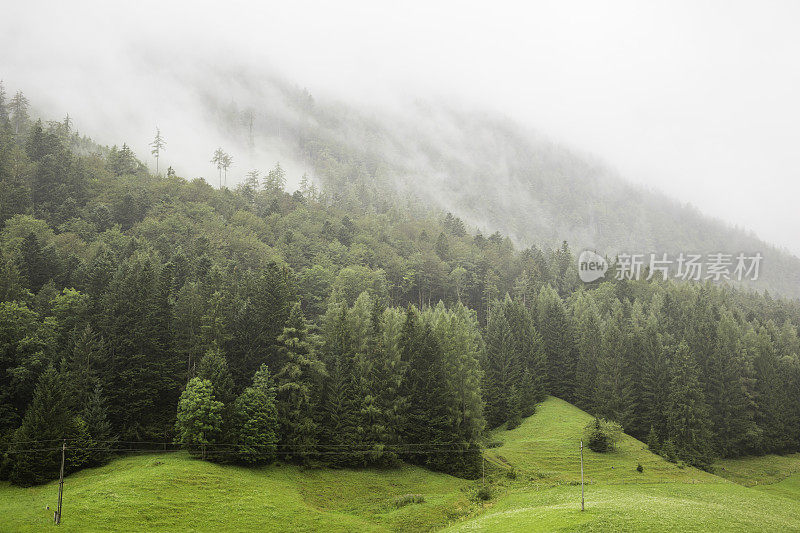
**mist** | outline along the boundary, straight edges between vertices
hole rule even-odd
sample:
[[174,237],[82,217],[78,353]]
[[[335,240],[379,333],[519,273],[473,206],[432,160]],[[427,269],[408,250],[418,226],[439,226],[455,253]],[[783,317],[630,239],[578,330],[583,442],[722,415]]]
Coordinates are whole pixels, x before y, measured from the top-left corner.
[[[226,104],[264,109],[290,124],[305,119],[286,106],[273,80],[307,88],[315,100],[334,106],[339,102],[399,131],[420,127],[424,137],[447,142],[460,136],[446,115],[425,112],[440,105],[507,116],[524,128],[601,159],[632,183],[664,192],[726,222],[750,229],[766,240],[800,254],[800,213],[793,202],[800,192],[800,164],[794,154],[798,141],[800,70],[796,60],[800,39],[794,27],[800,7],[791,2],[749,3],[691,2],[640,3],[538,2],[522,10],[512,4],[412,3],[401,8],[364,2],[324,5],[304,2],[280,5],[195,2],[139,2],[122,16],[114,6],[103,2],[31,2],[6,7],[0,27],[0,74],[9,92],[24,90],[39,115],[52,120],[69,112],[79,130],[106,145],[127,143],[152,167],[148,146],[158,126],[168,142],[161,164],[188,178],[203,177],[216,186],[217,174],[209,159],[218,145],[234,155],[228,186],[254,167],[265,171],[279,161],[286,168],[290,189],[307,169],[282,145],[280,132],[260,132],[264,139],[249,151],[246,140],[221,129],[215,114]],[[421,159],[416,172],[430,172],[430,166]],[[454,158],[463,145],[453,142]]]

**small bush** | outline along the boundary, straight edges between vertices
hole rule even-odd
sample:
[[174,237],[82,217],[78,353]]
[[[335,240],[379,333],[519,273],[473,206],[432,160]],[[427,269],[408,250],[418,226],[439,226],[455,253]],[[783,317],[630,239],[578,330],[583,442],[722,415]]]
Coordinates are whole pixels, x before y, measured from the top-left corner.
[[606,420],[601,418],[596,418],[585,427],[584,434],[584,439],[590,449],[595,452],[600,453],[613,451],[622,433],[622,429],[620,425],[615,422]]
[[638,462],[636,469],[636,470],[638,473],[642,473],[643,471],[643,467],[640,462],[639,464]]
[[517,474],[515,469],[513,468],[506,472],[506,476],[510,479],[514,480],[517,478]]
[[425,499],[423,495],[419,494],[406,494],[395,498],[394,503],[395,507],[400,508],[410,504],[424,503]]
[[489,449],[492,448],[496,448],[501,446],[505,443],[502,441],[496,440],[498,441],[491,441],[486,444],[485,448]]
[[492,498],[491,490],[489,487],[484,485],[477,491],[476,496],[478,500],[482,501],[486,501]]

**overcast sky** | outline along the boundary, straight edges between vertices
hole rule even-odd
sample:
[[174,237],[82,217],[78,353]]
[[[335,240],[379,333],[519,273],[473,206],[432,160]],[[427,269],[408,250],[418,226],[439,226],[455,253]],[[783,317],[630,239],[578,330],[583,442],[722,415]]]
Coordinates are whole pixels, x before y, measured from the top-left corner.
[[41,109],[54,113],[71,112],[80,128],[103,143],[130,142],[143,157],[155,121],[189,124],[198,119],[176,113],[184,97],[174,87],[162,86],[137,53],[157,49],[168,64],[182,65],[227,57],[272,68],[316,95],[382,107],[411,97],[452,99],[465,106],[499,111],[567,145],[599,155],[629,180],[659,189],[716,217],[752,230],[767,240],[800,254],[800,45],[800,2],[671,1],[667,2],[532,2],[526,7],[500,2],[279,2],[159,2],[15,2],[3,7],[0,19],[0,76],[11,91],[22,88]]

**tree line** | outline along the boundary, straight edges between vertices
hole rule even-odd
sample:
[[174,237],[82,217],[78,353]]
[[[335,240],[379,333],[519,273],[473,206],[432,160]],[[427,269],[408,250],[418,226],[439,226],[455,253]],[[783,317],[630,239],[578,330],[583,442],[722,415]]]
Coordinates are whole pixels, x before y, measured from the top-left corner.
[[799,305],[793,301],[721,286],[621,280],[580,284],[570,248],[518,250],[499,233],[485,237],[452,215],[390,206],[386,210],[342,208],[331,188],[317,189],[306,177],[293,195],[285,192],[286,176],[279,164],[264,176],[254,171],[236,189],[214,189],[203,180],[151,175],[127,146],[103,149],[59,123],[28,120],[14,124],[0,98],[0,431],[4,452],[0,476],[22,483],[42,483],[57,473],[58,440],[70,439],[68,471],[105,461],[113,451],[176,442],[205,459],[246,464],[283,460],[353,466],[392,465],[402,460],[467,477],[477,475],[485,429],[519,424],[548,393],[615,422],[665,457],[708,468],[715,456],[797,451],[800,441]]

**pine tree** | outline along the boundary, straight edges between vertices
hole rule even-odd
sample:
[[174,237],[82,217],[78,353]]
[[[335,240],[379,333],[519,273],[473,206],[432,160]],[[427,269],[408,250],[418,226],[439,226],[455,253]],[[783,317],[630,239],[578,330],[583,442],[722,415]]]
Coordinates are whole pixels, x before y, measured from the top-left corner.
[[353,408],[351,391],[353,363],[352,336],[349,326],[347,305],[332,302],[323,318],[323,325],[325,342],[322,350],[323,360],[328,375],[323,381],[319,397],[319,406],[316,413],[320,431],[320,443],[343,452],[334,456],[333,460],[343,464],[352,463],[352,457],[345,453],[355,438],[356,418]]
[[644,404],[642,384],[644,371],[644,353],[650,349],[649,343],[650,339],[646,331],[647,320],[640,300],[636,300],[630,308],[630,318],[627,325],[628,330],[625,354],[625,373],[627,390],[625,394],[627,418],[623,421],[626,432],[640,440],[646,437],[649,427],[649,421],[645,419],[646,406]]
[[545,384],[547,376],[547,360],[543,340],[534,326],[534,321],[530,312],[521,302],[512,300],[505,303],[505,313],[512,331],[512,337],[513,349],[520,367],[519,381],[516,385],[521,404],[517,406],[520,416],[525,417],[532,415],[535,410],[535,405],[545,399],[546,395]]
[[15,95],[9,102],[9,109],[11,113],[11,123],[15,135],[19,135],[25,133],[29,118],[28,112],[29,102],[20,90]]
[[590,412],[596,412],[595,400],[597,393],[597,365],[600,358],[600,340],[602,336],[602,323],[596,303],[590,293],[580,293],[573,307],[575,319],[576,346],[578,354],[578,360],[576,366],[576,378],[575,391],[576,404],[581,408]]
[[[42,374],[37,383],[33,398],[25,414],[20,428],[14,433],[13,441],[21,444],[13,444],[8,454],[12,464],[10,476],[12,483],[23,486],[29,486],[43,483],[57,477],[60,467],[61,455],[57,445],[60,440],[75,437],[76,430],[72,403],[66,393],[62,376],[51,367]],[[28,451],[31,442],[40,442],[48,444],[33,446],[34,451]]]
[[105,342],[88,323],[82,330],[73,332],[67,355],[65,359],[64,368],[67,374],[70,392],[80,405],[85,405],[90,396],[96,388],[105,386],[108,380],[107,371],[109,348]]
[[229,371],[226,358],[218,347],[213,345],[201,359],[197,368],[197,377],[203,380],[208,380],[212,385],[214,392],[215,398],[227,406],[235,400],[235,388],[233,380]]
[[485,411],[487,424],[490,428],[496,427],[504,422],[517,407],[512,404],[511,394],[512,386],[518,385],[522,376],[522,367],[513,337],[513,332],[506,311],[511,305],[510,297],[502,303],[496,303],[489,315],[485,336],[486,348],[483,366],[483,390],[486,403]]
[[574,385],[577,356],[572,329],[570,325],[561,299],[556,291],[551,286],[542,286],[537,302],[537,328],[542,337],[547,358],[547,389],[549,393],[568,401],[574,401]]
[[597,379],[595,404],[599,415],[607,419],[615,421],[624,426],[630,415],[628,402],[631,386],[626,364],[628,359],[627,351],[628,347],[627,341],[628,323],[625,318],[621,305],[617,303],[616,308],[606,324],[602,337],[600,349],[600,355],[597,365]]
[[[444,304],[440,302],[434,310],[426,312],[442,351],[446,382],[442,384],[446,391],[446,395],[449,439],[453,442],[453,452],[447,456],[448,471],[456,475],[474,477],[478,474],[480,457],[478,442],[486,422],[483,417],[483,400],[481,396],[481,376],[480,361],[483,355],[483,348],[476,313],[459,304],[449,311],[445,309]],[[519,406],[525,405],[526,398],[511,398],[518,401]]]
[[109,371],[110,381],[106,390],[109,397],[109,414],[115,429],[119,431],[125,440],[163,440],[175,420],[173,407],[178,399],[180,389],[182,365],[177,351],[172,349],[172,314],[170,293],[172,282],[170,269],[164,268],[155,254],[136,254],[119,268],[104,297],[103,336],[111,348]]
[[356,300],[348,315],[348,326],[352,336],[353,344],[352,366],[347,387],[352,395],[348,400],[348,409],[353,415],[352,445],[358,450],[352,454],[352,461],[357,465],[380,464],[384,459],[383,454],[387,437],[385,433],[385,417],[380,404],[376,388],[378,372],[376,367],[380,362],[381,354],[377,352],[378,346],[376,342],[381,330],[375,330],[380,324],[374,322],[373,315],[376,311],[369,293],[364,291]]
[[710,459],[710,429],[711,424],[700,378],[700,370],[693,358],[685,341],[681,341],[677,348],[673,365],[667,409],[669,439],[675,447],[677,457],[694,466],[708,467]]
[[27,281],[29,288],[34,292],[38,292],[47,281],[50,280],[57,271],[56,259],[52,248],[43,246],[38,237],[32,232],[25,237],[21,247],[21,258],[20,271]]
[[645,325],[642,358],[642,368],[641,381],[639,385],[642,402],[642,409],[641,418],[654,434],[659,443],[667,436],[667,418],[666,407],[669,393],[670,371],[670,353],[674,351],[673,342],[670,337],[661,335],[658,330],[658,315],[652,310]]
[[275,389],[273,381],[267,366],[263,364],[253,377],[253,384],[244,391],[236,401],[237,431],[237,457],[240,462],[250,465],[270,463],[275,458],[278,440],[278,422],[275,404]]
[[400,441],[407,450],[404,454],[405,459],[413,463],[427,466],[435,470],[445,470],[447,466],[447,457],[437,451],[453,444],[454,435],[449,431],[446,392],[441,385],[446,380],[441,347],[437,341],[429,324],[422,321],[416,309],[409,308],[400,342],[403,361],[407,364],[401,389],[401,393],[406,403],[404,430]]
[[267,176],[263,184],[264,190],[274,196],[283,191],[286,185],[286,174],[280,163],[276,163],[276,165],[273,169],[269,171]]
[[1,79],[0,82],[0,133],[10,127],[11,123],[10,122],[8,104],[6,100],[6,93],[4,85]]
[[90,451],[87,459],[88,465],[101,465],[107,462],[118,439],[112,432],[112,428],[107,416],[107,408],[101,387],[97,385],[89,395],[80,417],[85,422],[90,444]]
[[793,442],[789,424],[791,410],[783,382],[784,378],[780,361],[776,358],[774,342],[768,327],[774,331],[774,325],[770,320],[767,326],[760,328],[755,338],[750,340],[750,349],[753,356],[753,364],[755,379],[755,421],[760,429],[761,437],[761,444],[759,449],[761,453],[778,453],[786,451],[792,446]]
[[156,128],[156,134],[154,140],[150,144],[151,150],[151,154],[155,157],[156,163],[156,175],[159,171],[159,160],[161,153],[166,147],[166,143],[160,133],[160,129]]
[[279,346],[277,359],[280,368],[275,377],[277,394],[276,401],[281,450],[282,455],[301,461],[306,461],[311,457],[316,445],[318,428],[313,416],[314,402],[314,387],[324,373],[321,363],[317,359],[308,336],[308,328],[299,303],[295,303],[283,332],[278,339]]
[[716,344],[709,357],[708,366],[709,370],[706,389],[710,408],[715,451],[725,457],[740,455],[757,445],[757,428],[754,421],[754,413],[751,395],[746,356],[740,328],[730,313],[725,311],[717,325]]

